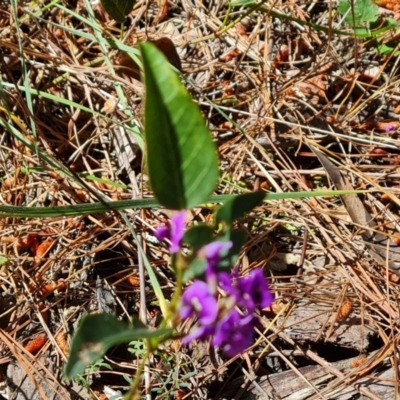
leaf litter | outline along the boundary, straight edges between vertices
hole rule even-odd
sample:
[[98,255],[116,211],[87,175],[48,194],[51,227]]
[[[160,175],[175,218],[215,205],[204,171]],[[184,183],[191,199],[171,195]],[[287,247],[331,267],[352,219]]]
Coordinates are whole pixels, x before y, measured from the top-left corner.
[[[218,147],[221,160],[221,178],[217,193],[238,193],[260,189],[281,192],[339,187],[328,161],[341,176],[346,187],[376,191],[343,203],[338,197],[266,202],[238,224],[250,234],[241,258],[241,274],[261,265],[268,272],[276,304],[261,313],[259,340],[242,356],[229,361],[203,343],[185,348],[174,342],[153,357],[151,382],[154,398],[216,398],[349,399],[357,393],[373,398],[394,398],[398,376],[398,269],[395,264],[399,236],[399,121],[398,64],[396,56],[396,6],[389,2],[355,2],[355,27],[371,31],[385,25],[393,27],[370,39],[355,37],[351,27],[353,20],[344,3],[275,2],[248,13],[241,7],[228,8],[226,2],[212,0],[203,3],[186,0],[175,2],[136,3],[125,24],[124,45],[135,47],[139,40],[172,41],[178,53],[165,51],[201,108]],[[143,88],[134,55],[119,43],[113,47],[105,38],[120,39],[120,27],[97,4],[91,9],[88,2],[59,0],[46,9],[40,3],[18,2],[16,17],[7,1],[0,4],[2,96],[1,118],[20,130],[25,142],[2,123],[1,162],[1,200],[5,205],[44,206],[78,204],[97,201],[99,194],[113,200],[152,196],[142,164],[140,146]],[[149,284],[137,285],[139,252],[123,219],[113,212],[74,218],[2,218],[2,245],[0,323],[3,330],[0,338],[2,379],[9,388],[9,398],[31,397],[39,381],[38,398],[86,398],[121,392],[138,361],[127,348],[117,348],[107,354],[104,363],[113,367],[97,366],[71,388],[62,382],[61,371],[67,345],[83,314],[105,308],[124,319],[139,312],[140,290],[145,291],[148,319],[156,326],[161,311]],[[153,239],[153,229],[167,218],[168,210],[126,210],[167,297],[173,292],[173,282],[166,249]],[[194,210],[186,219],[193,223],[210,219],[208,208]],[[33,357],[24,346],[45,335],[48,339]],[[374,255],[373,238],[380,237],[379,258]],[[41,96],[26,92],[27,87],[41,91]],[[102,27],[100,40],[92,26]],[[54,163],[45,162],[41,154],[47,154]],[[308,21],[326,29],[310,28]],[[19,386],[21,374],[28,387]]]

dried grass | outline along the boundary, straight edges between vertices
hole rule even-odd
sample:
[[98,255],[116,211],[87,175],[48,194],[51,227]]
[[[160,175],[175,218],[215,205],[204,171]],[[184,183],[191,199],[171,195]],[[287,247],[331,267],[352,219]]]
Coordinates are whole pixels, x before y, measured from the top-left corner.
[[[115,60],[118,50],[142,40],[168,36],[176,45],[183,65],[183,81],[201,106],[219,148],[222,173],[218,193],[233,193],[261,189],[283,192],[333,186],[309,146],[313,146],[334,159],[355,189],[375,188],[389,196],[384,200],[373,194],[364,199],[380,231],[392,238],[398,238],[398,200],[391,189],[399,184],[398,113],[400,99],[397,58],[383,57],[357,39],[312,29],[292,21],[274,17],[266,8],[246,14],[244,9],[234,8],[229,16],[226,1],[137,3],[123,40],[118,42],[119,28],[97,6],[91,11],[87,2],[59,0],[40,13],[36,3],[18,3],[18,23],[8,2],[0,5],[0,31],[2,86],[0,156],[2,204],[37,206],[80,204],[104,198],[123,199],[151,196],[136,141],[140,132],[142,83],[121,72]],[[397,393],[398,371],[398,278],[372,258],[360,236],[362,228],[351,222],[339,198],[314,198],[306,200],[274,201],[260,207],[238,224],[250,232],[241,260],[243,274],[259,264],[269,270],[271,286],[276,296],[274,307],[263,315],[260,337],[251,352],[235,361],[209,360],[209,348],[201,345],[186,349],[174,344],[163,349],[164,357],[156,356],[151,365],[151,386],[158,389],[171,375],[165,358],[176,368],[176,378],[158,399],[181,395],[193,398],[224,398],[224,388],[234,384],[234,371],[253,388],[240,392],[243,399],[255,388],[255,376],[295,371],[308,386],[307,398],[333,398],[348,388],[375,399],[368,386],[355,383],[367,375],[373,380],[377,367],[393,369],[391,380]],[[82,313],[100,309],[126,316],[140,312],[138,276],[140,255],[125,220],[113,212],[85,217],[36,219],[0,219],[2,254],[9,260],[0,271],[2,293],[0,321],[3,365],[15,359],[34,382],[41,373],[49,387],[54,384],[60,398],[76,398],[59,384],[66,346]],[[168,298],[174,286],[166,251],[151,238],[152,228],[161,223],[169,211],[144,210],[124,213],[131,222]],[[336,4],[316,3],[290,3],[276,1],[272,11],[334,29],[344,29],[338,18],[329,18],[329,9]],[[137,362],[129,353],[117,351],[106,356],[114,372],[103,371],[94,379],[90,389],[103,391],[104,384],[119,390],[124,384],[119,375],[132,374]],[[366,357],[357,368],[336,369],[317,352],[328,342],[337,344],[336,350]],[[332,376],[321,386],[301,371],[304,362],[323,367]],[[23,346],[43,331],[48,334],[49,342],[32,357]],[[153,293],[146,285],[147,317],[152,324],[159,312]],[[197,209],[188,216],[190,222],[210,219],[209,209]],[[38,246],[48,240],[49,247],[39,258],[33,245],[23,243],[35,236]],[[43,286],[63,279],[65,289],[44,293]],[[357,339],[350,340],[345,331],[353,326],[358,332]],[[272,397],[274,389],[264,385],[262,389]],[[302,399],[300,392],[283,398]],[[375,354],[372,342],[380,343]],[[8,128],[10,123],[22,137]],[[51,395],[42,390],[41,399]],[[287,356],[290,349],[298,355]],[[51,359],[52,369],[45,365]]]

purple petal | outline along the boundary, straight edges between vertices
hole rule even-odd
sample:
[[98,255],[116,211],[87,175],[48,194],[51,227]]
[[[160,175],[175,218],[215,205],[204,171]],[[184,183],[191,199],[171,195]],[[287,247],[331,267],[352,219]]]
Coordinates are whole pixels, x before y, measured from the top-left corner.
[[210,296],[203,299],[202,298],[201,305],[202,309],[199,312],[199,320],[202,324],[207,325],[212,324],[216,319],[218,315],[218,305],[217,300],[213,297]]
[[206,279],[211,281],[211,282],[216,280],[217,269],[221,256],[220,257],[221,252],[229,250],[233,245],[231,241],[225,242],[216,241],[209,244],[203,247],[201,251],[207,261],[207,263],[205,271]]
[[222,251],[229,250],[232,246],[233,245],[231,241],[224,242],[218,241],[216,241],[209,244],[204,247],[204,252],[206,259],[210,262],[214,261],[212,260],[217,260],[217,263],[218,262],[220,258],[220,254]]
[[226,343],[223,348],[224,353],[228,356],[233,357],[241,353],[252,344],[254,335],[254,330],[256,319],[251,315],[241,319],[235,326],[235,329],[231,331],[231,335],[226,341]]
[[193,304],[182,304],[179,310],[179,314],[181,319],[183,320],[187,319],[192,316],[195,312],[194,307],[191,305]]
[[251,271],[248,277],[243,278],[238,281],[238,287],[240,294],[241,292],[242,299],[240,300],[240,304],[245,307],[251,312],[258,308],[262,309],[271,305],[273,301],[273,295],[269,290],[267,282],[261,269],[258,268],[252,271]]
[[213,335],[215,328],[214,328],[210,326],[199,326],[194,328],[193,328],[190,333],[183,338],[182,341],[183,344],[188,344],[195,340],[204,340]]
[[219,285],[221,289],[225,291],[229,296],[233,297],[235,302],[239,302],[241,296],[238,290],[233,284],[235,278],[233,275],[226,272],[222,272],[218,274]]
[[212,342],[213,346],[220,346],[228,340],[240,319],[239,313],[234,308],[218,322],[214,336]]
[[185,301],[189,302],[194,298],[201,298],[203,297],[212,296],[211,292],[208,286],[205,282],[199,280],[195,280],[191,285],[186,288],[182,296],[183,301]]
[[182,239],[184,235],[185,221],[185,216],[186,212],[185,211],[181,211],[171,219],[171,239],[170,237],[171,242],[170,251],[171,253],[175,253],[179,252],[181,244]]
[[213,323],[216,319],[218,315],[218,304],[216,299],[212,294],[207,284],[202,281],[196,280],[193,284],[186,288],[181,299],[180,318],[185,319],[197,312],[199,315],[199,321],[201,324],[208,325]]
[[172,254],[176,253],[180,251],[181,242],[184,234],[185,222],[184,223],[185,217],[185,211],[183,210],[173,217],[171,219],[170,223],[166,226],[161,226],[155,229],[155,234],[156,238],[161,241],[167,239],[171,241],[171,245],[169,249]]
[[252,344],[256,320],[253,315],[247,315],[242,316],[234,309],[223,318],[219,322],[216,328],[212,342],[213,345],[218,347],[223,345],[223,349],[224,353],[231,357],[232,357],[242,352]]
[[170,228],[167,226],[159,226],[161,227],[157,227],[154,233],[155,237],[160,241],[162,241],[166,239],[169,239],[170,235]]

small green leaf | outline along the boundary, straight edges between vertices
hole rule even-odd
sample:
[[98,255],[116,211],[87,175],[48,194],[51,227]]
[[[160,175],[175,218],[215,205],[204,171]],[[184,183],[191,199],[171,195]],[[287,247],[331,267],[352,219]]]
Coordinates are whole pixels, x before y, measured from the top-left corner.
[[206,224],[200,224],[193,226],[186,231],[184,235],[183,242],[190,245],[194,251],[196,251],[201,247],[213,241],[214,229],[210,226]]
[[0,255],[0,266],[8,265],[9,264],[9,260],[6,256]]
[[[358,27],[362,26],[367,23],[374,22],[378,19],[379,9],[377,5],[370,0],[358,0],[355,2],[353,10],[351,10],[352,4],[349,0],[341,0],[338,6],[338,9],[341,15],[347,14],[345,19],[348,24],[353,27]],[[350,11],[347,13],[348,9]]]
[[125,23],[126,18],[133,9],[136,0],[101,0],[101,3],[105,11],[116,21],[120,23]]
[[147,165],[151,186],[158,201],[167,208],[177,210],[191,208],[205,201],[215,188],[218,180],[218,161],[216,148],[209,131],[205,124],[199,109],[183,86],[178,76],[172,69],[164,55],[152,44],[148,42],[140,45],[144,67],[146,95],[145,102],[145,129]]
[[[380,54],[385,55],[393,53],[393,52],[397,46],[398,45],[392,45],[392,46],[385,44],[381,44],[376,47],[376,48],[379,53]],[[394,57],[398,57],[400,55],[400,51],[396,51],[393,55]]]
[[253,192],[239,195],[225,202],[217,211],[215,215],[215,222],[217,227],[219,223],[224,222],[228,225],[232,225],[233,222],[238,219],[243,217],[244,215],[262,202],[265,197],[265,192],[258,191],[260,192]]
[[115,316],[108,314],[95,314],[83,317],[78,329],[73,339],[69,359],[64,372],[67,379],[72,379],[77,375],[83,373],[87,367],[103,357],[108,349],[118,344],[132,342],[130,341],[146,338],[160,337],[170,332],[169,328],[156,331],[152,331],[148,329],[139,321],[134,324],[129,325],[118,320]]

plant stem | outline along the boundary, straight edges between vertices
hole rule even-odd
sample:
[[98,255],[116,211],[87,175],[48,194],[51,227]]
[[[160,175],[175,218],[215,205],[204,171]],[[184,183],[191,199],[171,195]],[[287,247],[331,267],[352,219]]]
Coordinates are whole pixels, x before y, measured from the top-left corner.
[[[4,218],[8,217],[15,218],[41,218],[74,216],[87,215],[126,209],[141,209],[158,208],[162,207],[155,198],[148,198],[144,199],[140,199],[113,201],[97,202],[66,206],[40,207],[35,207],[0,205],[0,218]],[[319,191],[279,193],[266,193],[263,201],[268,201],[286,199],[296,199],[312,197],[330,196],[365,193],[371,193],[375,190],[344,190],[340,191],[334,190],[317,190]],[[214,195],[209,197],[203,207],[208,207],[215,204],[224,202],[236,196],[233,194],[225,194],[223,195]]]

